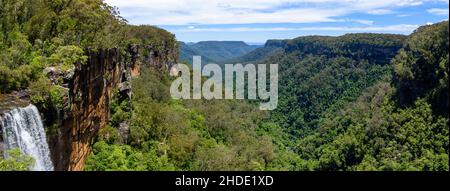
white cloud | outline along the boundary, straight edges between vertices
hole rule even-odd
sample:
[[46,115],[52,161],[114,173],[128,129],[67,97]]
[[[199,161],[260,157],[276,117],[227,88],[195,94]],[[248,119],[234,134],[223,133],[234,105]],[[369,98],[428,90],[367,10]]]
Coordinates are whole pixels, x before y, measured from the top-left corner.
[[427,11],[432,14],[435,15],[443,16],[448,15],[449,15],[449,9],[434,8],[432,9],[428,9]]
[[341,17],[353,13],[388,14],[397,7],[406,6],[416,6],[428,1],[444,1],[442,0],[163,0],[105,0],[108,4],[119,7],[122,15],[133,24],[174,25],[207,24],[237,24],[260,23],[300,23],[329,22],[336,21],[336,17]]
[[348,21],[353,22],[366,25],[373,25],[374,23],[374,21],[370,20],[355,19],[351,20]]
[[394,11],[387,9],[376,9],[372,10],[369,10],[368,12],[369,14],[378,15],[383,15],[390,14],[394,13]]
[[398,14],[397,17],[407,17],[411,16],[411,14]]
[[258,27],[246,27],[224,28],[197,28],[192,29],[190,28],[172,30],[175,32],[268,32],[291,31],[328,31],[351,32],[389,32],[406,33],[410,33],[419,27],[418,25],[399,24],[401,25],[376,26],[358,27]]

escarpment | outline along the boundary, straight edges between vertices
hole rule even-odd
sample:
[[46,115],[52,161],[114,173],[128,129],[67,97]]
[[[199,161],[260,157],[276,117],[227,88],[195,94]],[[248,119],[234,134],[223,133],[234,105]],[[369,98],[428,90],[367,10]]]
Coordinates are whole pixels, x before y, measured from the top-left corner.
[[119,48],[95,51],[87,50],[88,61],[84,64],[76,64],[75,68],[71,77],[67,80],[68,92],[65,102],[66,107],[59,116],[58,125],[58,129],[50,135],[49,144],[52,155],[52,159],[55,165],[55,170],[83,170],[85,160],[91,151],[91,143],[97,134],[99,130],[107,125],[110,113],[109,106],[114,93],[123,94],[131,100],[131,95],[132,89],[130,80],[134,77],[139,76],[141,67],[154,67],[158,69],[162,72],[166,72],[176,61],[177,56],[177,50],[167,46],[161,51],[154,50],[151,46],[142,46],[132,45],[126,50],[121,52]]
[[[99,130],[109,123],[111,102],[118,97],[124,101],[131,100],[132,90],[130,79],[139,75],[142,67],[153,67],[162,72],[167,72],[178,56],[178,46],[174,35],[163,29],[147,25],[131,25],[119,15],[119,11],[100,0],[78,0],[62,1],[38,0],[8,1],[0,0],[0,87],[0,114],[32,104],[37,108],[38,112],[28,112],[34,114],[39,113],[50,149],[51,158],[56,170],[82,170],[85,159],[90,152],[90,145],[96,137]],[[120,130],[126,134],[128,124],[122,124]]]

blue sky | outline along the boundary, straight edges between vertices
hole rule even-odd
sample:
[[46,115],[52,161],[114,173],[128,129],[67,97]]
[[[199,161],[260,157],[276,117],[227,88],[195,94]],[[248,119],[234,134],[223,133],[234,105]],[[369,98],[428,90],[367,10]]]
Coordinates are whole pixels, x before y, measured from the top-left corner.
[[239,40],[251,43],[262,43],[269,39],[289,39],[306,35],[340,35],[348,33],[362,32],[408,34],[419,26],[439,22],[448,19],[449,0],[163,0],[105,0],[108,4],[118,7],[121,14],[131,24],[139,25],[143,24],[159,26],[175,34],[178,40],[188,42],[195,42],[209,40]]

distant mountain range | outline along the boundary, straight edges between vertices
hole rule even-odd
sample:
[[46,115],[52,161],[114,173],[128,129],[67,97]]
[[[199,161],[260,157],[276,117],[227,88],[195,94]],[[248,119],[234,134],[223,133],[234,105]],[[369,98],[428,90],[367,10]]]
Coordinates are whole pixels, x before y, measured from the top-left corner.
[[289,40],[268,40],[263,46],[251,51],[246,54],[239,57],[227,60],[226,63],[245,63],[259,61],[263,60],[277,53],[278,52],[283,50],[283,49],[286,45],[288,41]]
[[261,47],[260,45],[249,45],[242,41],[202,41],[197,43],[189,43],[179,42],[180,54],[179,58],[181,61],[185,61],[192,64],[192,56],[199,55],[197,56],[202,56],[202,63],[224,63],[230,60],[236,59],[245,55]]

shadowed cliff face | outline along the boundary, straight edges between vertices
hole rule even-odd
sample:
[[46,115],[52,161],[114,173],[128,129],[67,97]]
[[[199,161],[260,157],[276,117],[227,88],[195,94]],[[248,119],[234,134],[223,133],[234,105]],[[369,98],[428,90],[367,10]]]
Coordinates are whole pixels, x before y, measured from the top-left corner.
[[150,46],[146,46],[143,50],[145,56],[139,56],[139,46],[130,46],[125,55],[121,54],[119,49],[106,50],[97,52],[87,51],[89,59],[85,65],[77,64],[72,78],[69,82],[69,96],[68,101],[69,107],[64,111],[64,116],[60,123],[60,127],[55,135],[51,135],[49,143],[52,155],[52,159],[55,165],[55,170],[83,170],[85,160],[91,151],[91,143],[97,134],[99,130],[107,125],[109,118],[109,105],[115,89],[119,90],[119,94],[127,94],[129,98],[131,95],[130,79],[139,75],[141,67],[156,67],[163,72],[167,71],[176,62],[177,54],[176,50],[169,50],[159,53],[152,50]]

